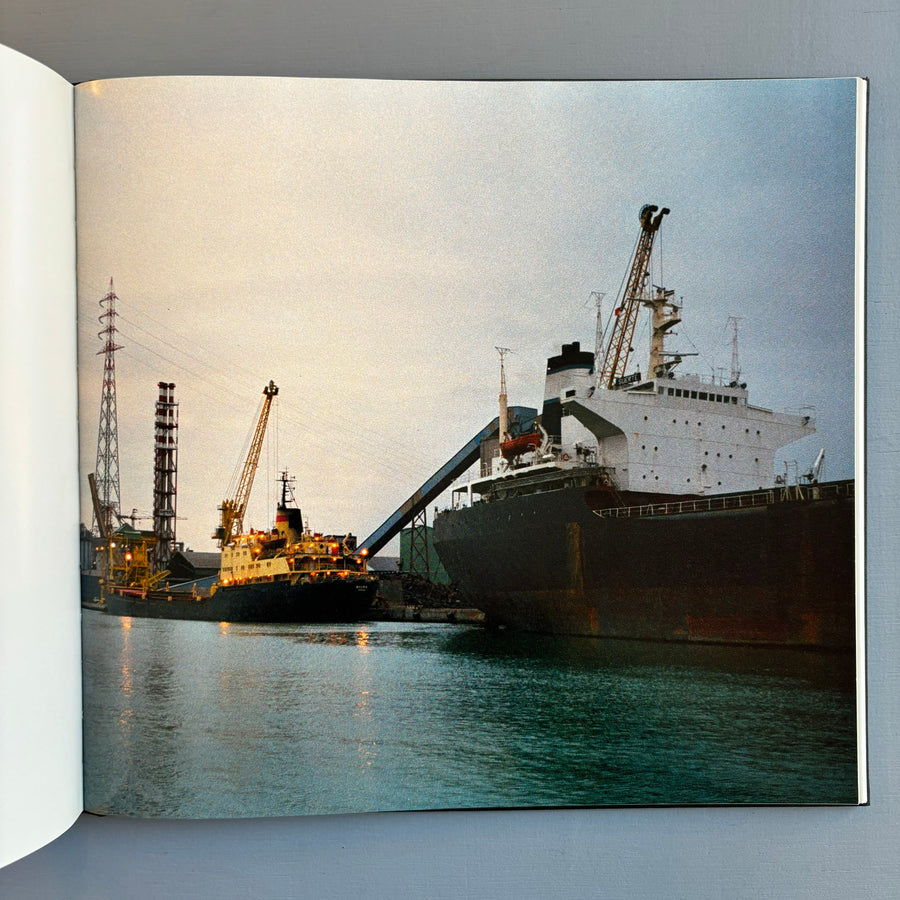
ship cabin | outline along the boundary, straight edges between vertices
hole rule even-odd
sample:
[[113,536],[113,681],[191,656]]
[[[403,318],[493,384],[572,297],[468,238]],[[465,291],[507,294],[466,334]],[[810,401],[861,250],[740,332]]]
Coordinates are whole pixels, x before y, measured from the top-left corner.
[[816,431],[812,416],[780,413],[750,404],[746,385],[705,376],[670,374],[660,378],[642,379],[637,375],[611,389],[594,388],[583,383],[571,383],[561,392],[562,448],[591,444],[596,447],[598,463],[612,472],[617,489],[678,495],[695,495],[749,491],[772,486],[774,475],[775,451]]
[[297,535],[290,533],[291,541],[284,529],[277,527],[270,532],[262,531],[239,535],[233,544],[223,548],[219,580],[220,585],[286,580],[310,582],[358,577],[367,574],[366,550],[357,553],[357,541],[354,535],[329,535],[304,531]]

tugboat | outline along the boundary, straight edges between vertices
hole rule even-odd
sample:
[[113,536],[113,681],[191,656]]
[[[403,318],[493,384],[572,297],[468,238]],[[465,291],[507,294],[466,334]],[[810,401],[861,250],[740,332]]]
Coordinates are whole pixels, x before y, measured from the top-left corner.
[[[468,602],[484,611],[490,622],[534,631],[640,639],[785,645],[847,649],[855,647],[854,481],[821,482],[824,453],[795,485],[774,474],[774,451],[815,432],[812,415],[788,415],[753,405],[736,363],[729,379],[676,373],[683,355],[665,350],[665,340],[682,315],[673,291],[649,283],[653,239],[669,209],[647,205],[640,212],[641,229],[623,292],[609,324],[610,338],[592,354],[571,343],[547,361],[544,403],[539,423],[521,423],[529,439],[510,443],[516,424],[506,425],[506,388],[501,361],[500,435],[482,442],[480,475],[454,488],[452,506],[434,518],[434,545],[443,565]],[[628,369],[636,321],[642,308],[650,311],[650,352],[646,375]]]

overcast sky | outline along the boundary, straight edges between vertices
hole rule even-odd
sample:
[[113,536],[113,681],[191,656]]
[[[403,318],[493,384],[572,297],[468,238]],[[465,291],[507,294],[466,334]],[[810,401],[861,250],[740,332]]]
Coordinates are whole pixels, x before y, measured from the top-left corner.
[[[177,536],[194,549],[214,549],[211,537],[269,378],[279,384],[278,408],[244,525],[269,526],[279,466],[296,475],[298,499],[313,529],[367,535],[497,413],[498,345],[514,349],[506,364],[510,404],[540,406],[546,358],[572,339],[593,351],[595,320],[591,291],[605,292],[608,314],[627,268],[645,202],[671,207],[660,233],[664,284],[684,300],[684,321],[670,347],[701,354],[681,366],[686,371],[728,373],[731,363],[730,316],[739,316],[740,365],[754,404],[780,410],[814,406],[819,433],[785,450],[805,470],[823,445],[829,479],[853,475],[854,169],[856,86],[852,79],[681,83],[412,82],[270,79],[167,78],[100,82],[76,91],[81,446],[83,502],[89,504],[86,476],[95,466],[102,366],[98,302],[113,276],[119,301],[117,375],[122,511],[152,512],[153,421],[158,381],[174,381],[180,407]],[[646,328],[636,335],[640,361],[646,360]]]

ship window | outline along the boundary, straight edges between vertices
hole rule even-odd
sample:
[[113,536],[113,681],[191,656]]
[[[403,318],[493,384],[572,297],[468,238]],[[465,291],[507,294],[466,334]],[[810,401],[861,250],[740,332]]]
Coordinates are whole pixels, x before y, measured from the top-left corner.
[[576,390],[572,389],[573,390],[567,390],[565,394],[566,398],[572,397],[576,395]]
[[699,399],[704,401],[707,400],[707,393],[705,392],[700,392],[699,395]]
[[677,397],[681,397],[682,395],[682,391],[681,389],[677,389],[675,390],[675,394]]
[[672,388],[668,388],[668,396],[674,396],[675,392],[676,391]]
[[737,404],[737,400],[738,398],[734,396],[732,396],[731,399],[732,404]]
[[690,394],[690,398],[693,399],[697,399],[697,391],[691,391]]

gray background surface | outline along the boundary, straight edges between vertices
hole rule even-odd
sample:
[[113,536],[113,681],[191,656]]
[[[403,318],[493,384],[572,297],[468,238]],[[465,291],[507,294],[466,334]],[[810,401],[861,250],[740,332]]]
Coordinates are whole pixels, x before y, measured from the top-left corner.
[[867,346],[868,358],[868,639],[871,806],[859,809],[661,809],[423,813],[192,823],[84,817],[58,841],[0,872],[0,895],[6,897],[394,897],[398,898],[693,897],[895,897],[900,886],[898,728],[897,498],[900,431],[893,362],[899,337],[895,277],[898,266],[898,47],[900,43],[900,4],[895,0],[867,3],[766,0],[750,3],[685,0],[667,5],[631,0],[576,2],[349,0],[182,2],[175,0],[6,0],[0,11],[0,41],[47,64],[72,81],[142,74],[258,74],[419,78],[715,78],[858,75],[870,78]]

